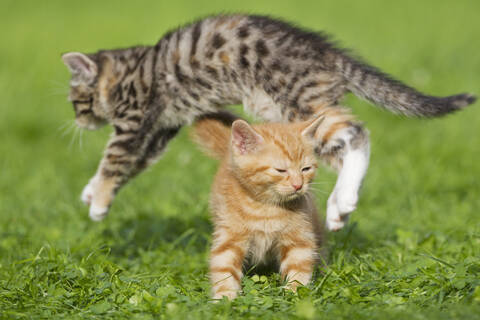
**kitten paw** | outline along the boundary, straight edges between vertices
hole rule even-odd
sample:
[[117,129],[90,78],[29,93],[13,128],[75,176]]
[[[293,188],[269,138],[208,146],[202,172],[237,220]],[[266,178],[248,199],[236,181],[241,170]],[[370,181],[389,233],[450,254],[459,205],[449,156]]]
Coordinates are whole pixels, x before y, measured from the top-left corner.
[[333,231],[335,232],[340,230],[345,226],[345,222],[339,219],[337,220],[331,219],[327,219],[326,222],[326,226],[329,231]]
[[90,182],[84,188],[81,194],[81,200],[84,204],[89,206],[91,203],[93,197],[94,191],[94,189]]
[[90,205],[89,216],[93,221],[100,221],[104,219],[108,214],[108,207],[101,207],[97,206],[94,204]]
[[95,193],[95,186],[98,180],[98,179],[96,175],[92,177],[89,182],[84,188],[81,194],[81,201],[85,204],[89,206],[92,202],[93,197]]
[[356,207],[358,200],[358,196],[356,193],[348,192],[343,192],[339,191],[336,198],[337,202],[337,207],[341,216],[348,214],[352,212],[356,209]]
[[344,227],[348,221],[349,214],[341,211],[338,205],[337,195],[335,191],[328,199],[327,208],[327,213],[326,226],[329,231],[338,231]]
[[297,293],[297,288],[300,286],[304,286],[303,284],[298,281],[290,281],[285,287],[286,290],[289,290],[295,293],[296,291]]
[[237,292],[233,290],[228,290],[230,291],[224,291],[215,293],[212,298],[215,301],[213,302],[217,302],[223,298],[224,296],[231,300],[235,299],[237,296]]

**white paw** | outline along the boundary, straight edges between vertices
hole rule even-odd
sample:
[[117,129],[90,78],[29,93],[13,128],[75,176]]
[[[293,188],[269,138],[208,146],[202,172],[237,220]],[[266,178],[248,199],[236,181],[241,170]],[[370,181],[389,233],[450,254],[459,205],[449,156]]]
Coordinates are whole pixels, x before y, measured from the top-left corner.
[[94,175],[90,180],[89,182],[84,188],[81,194],[81,200],[84,204],[89,205],[92,203],[92,200],[95,193],[95,187],[97,183],[98,180],[97,175]]
[[333,231],[335,232],[340,230],[345,226],[345,222],[343,220],[339,219],[336,220],[332,219],[327,219],[326,222],[326,226],[329,231]]
[[349,213],[342,210],[348,209],[352,209],[350,212],[354,210],[356,206],[353,206],[353,210],[351,207],[344,208],[340,208],[338,199],[338,195],[335,189],[330,196],[327,203],[327,213],[326,226],[329,231],[338,231],[344,227],[347,223],[349,218]]
[[94,192],[94,189],[91,182],[84,187],[84,188],[81,194],[81,200],[84,204],[89,205],[91,204]]
[[337,191],[336,200],[336,201],[340,216],[353,212],[356,208],[356,207],[358,200],[358,196],[356,192],[354,191],[345,191],[341,189]]
[[330,196],[327,203],[327,213],[326,226],[328,230],[332,231],[336,231],[340,230],[344,226],[341,222],[341,220],[339,210],[337,206],[336,197],[336,192],[334,191]]
[[93,221],[100,221],[104,219],[108,214],[108,207],[101,207],[94,204],[90,205],[89,216]]

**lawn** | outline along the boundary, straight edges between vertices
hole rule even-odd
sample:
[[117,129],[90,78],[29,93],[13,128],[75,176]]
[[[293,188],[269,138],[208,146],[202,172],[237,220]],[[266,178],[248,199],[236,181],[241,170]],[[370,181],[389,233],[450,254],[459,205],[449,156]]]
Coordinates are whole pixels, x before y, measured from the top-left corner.
[[[233,302],[210,303],[207,262],[212,230],[207,203],[216,163],[202,155],[188,139],[188,127],[172,143],[161,161],[121,190],[106,221],[96,223],[89,220],[87,209],[79,200],[80,191],[94,172],[111,129],[105,128],[97,132],[77,132],[70,128],[73,112],[67,100],[69,74],[60,59],[60,54],[72,50],[89,52],[99,49],[154,43],[167,30],[209,13],[237,11],[268,14],[282,17],[309,28],[327,31],[343,44],[377,66],[425,92],[440,95],[468,92],[480,94],[480,2],[475,0],[383,1],[379,0],[257,1],[32,1],[1,0],[0,7],[0,209],[0,318],[13,319],[33,318],[192,319],[304,319],[480,319],[480,145],[479,141],[480,117],[479,103],[460,113],[436,120],[409,119],[388,114],[350,95],[344,102],[365,122],[371,133],[372,147],[371,165],[362,192],[361,200],[348,228],[329,236],[329,266],[324,273],[318,272],[315,281],[295,294],[284,291],[277,275],[260,276],[250,271],[244,281],[244,294]],[[322,209],[335,181],[335,173],[321,169],[318,176],[324,191],[318,194],[318,205]]]

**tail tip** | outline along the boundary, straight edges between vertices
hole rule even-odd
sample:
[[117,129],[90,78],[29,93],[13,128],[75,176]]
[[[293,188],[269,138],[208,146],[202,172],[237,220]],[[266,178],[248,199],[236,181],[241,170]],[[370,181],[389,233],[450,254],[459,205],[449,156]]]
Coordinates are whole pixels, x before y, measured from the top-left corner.
[[456,96],[455,97],[454,103],[458,108],[462,108],[472,104],[476,102],[477,98],[475,95],[467,93],[463,93],[465,94],[460,94]]
[[475,95],[471,94],[466,94],[466,101],[468,105],[472,104],[476,102],[477,98]]

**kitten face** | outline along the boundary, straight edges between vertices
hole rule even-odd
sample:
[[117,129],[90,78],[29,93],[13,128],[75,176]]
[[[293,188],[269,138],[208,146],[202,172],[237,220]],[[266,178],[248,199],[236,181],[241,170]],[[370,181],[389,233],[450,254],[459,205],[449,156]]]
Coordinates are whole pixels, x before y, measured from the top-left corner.
[[71,85],[70,91],[68,99],[72,102],[76,118],[75,121],[78,127],[89,130],[95,130],[101,127],[106,124],[106,120],[99,116],[95,111],[100,108],[97,101],[94,86],[86,85],[83,83],[79,83],[81,84]]
[[291,160],[287,158],[281,159],[284,161],[279,161],[277,157],[273,158],[270,164],[272,166],[267,170],[264,173],[271,178],[272,182],[271,187],[280,199],[289,200],[302,196],[308,191],[309,185],[314,178],[317,166],[315,158],[307,155],[299,158],[298,160]]
[[[317,162],[311,141],[305,133],[305,122],[297,125],[284,125],[280,124],[259,126],[256,131],[244,121],[239,125],[237,120],[232,126],[232,163],[235,167],[235,172],[240,181],[251,190],[256,197],[265,201],[279,203],[285,203],[296,199],[306,194],[310,184],[315,177]],[[319,123],[315,123],[316,130]],[[306,124],[311,125],[311,122]]]
[[[289,158],[284,152],[285,146],[279,146],[267,140],[264,145],[258,151],[253,154],[245,155],[237,155],[234,160],[237,166],[237,173],[243,182],[253,189],[254,193],[265,200],[282,203],[290,201],[302,196],[308,191],[309,185],[314,178],[317,166],[317,163],[312,149],[305,145],[297,146],[295,151],[291,152],[292,158]],[[301,144],[305,143],[302,141],[297,141]]]
[[68,53],[61,56],[64,62],[72,73],[72,78],[70,82],[70,91],[68,99],[72,102],[76,117],[75,122],[81,128],[90,130],[94,130],[99,128],[106,124],[106,120],[97,93],[97,76],[98,68],[95,62],[84,54],[78,53]]

